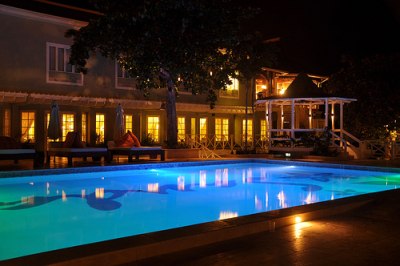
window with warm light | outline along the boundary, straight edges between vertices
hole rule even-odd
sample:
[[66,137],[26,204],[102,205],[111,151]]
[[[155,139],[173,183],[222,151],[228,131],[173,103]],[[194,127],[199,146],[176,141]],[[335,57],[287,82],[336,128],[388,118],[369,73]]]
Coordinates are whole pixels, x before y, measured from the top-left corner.
[[124,89],[131,90],[135,88],[135,80],[130,74],[121,64],[116,61],[115,66],[115,85],[117,89]]
[[281,95],[285,94],[286,91],[289,86],[293,80],[287,80],[283,81],[278,81],[276,84],[277,92],[280,96]]
[[73,85],[83,85],[83,74],[79,73],[74,65],[69,64],[69,59],[71,51],[69,45],[58,44],[52,43],[46,43],[47,53],[47,60],[46,64],[47,70],[47,82],[50,83],[66,84]]
[[160,122],[160,118],[157,116],[148,116],[147,119],[147,133],[155,142],[159,142],[159,136]]
[[216,118],[215,121],[215,135],[216,141],[226,141],[228,140],[229,130],[229,119],[223,118]]
[[185,117],[178,117],[177,119],[178,135],[178,141],[180,142],[184,142],[185,140]]
[[82,139],[80,139],[84,142],[87,142],[87,115],[86,113],[82,113],[81,120],[81,128],[82,130],[81,135]]
[[133,132],[133,116],[128,114],[126,114],[125,117],[125,127],[126,133],[129,129],[129,131]]
[[95,129],[96,135],[96,144],[99,144],[104,143],[105,129],[105,115],[100,113],[96,113],[96,125]]
[[207,129],[208,131],[207,126],[207,118],[200,118],[199,122],[200,130],[200,140],[206,140],[207,138],[207,132],[208,134]]
[[242,130],[243,140],[245,140],[246,132],[247,132],[247,141],[252,141],[253,139],[253,120],[251,119],[247,119],[247,131],[246,130],[246,119],[243,119],[242,124]]
[[266,120],[261,120],[260,123],[260,137],[262,141],[266,141],[267,139],[267,133]]
[[225,90],[220,90],[220,96],[225,97],[231,97],[235,98],[239,97],[239,80],[235,78],[230,78],[231,84],[228,84]]
[[4,108],[4,112],[3,129],[3,135],[6,136],[11,136],[11,113],[10,109],[6,108],[5,110]]
[[191,118],[191,137],[193,140],[196,134],[196,118]]
[[32,143],[35,142],[35,112],[25,111],[21,113],[21,142],[28,142]]
[[255,80],[256,86],[256,92],[257,98],[261,98],[269,96],[267,94],[267,80],[263,79],[257,79]]
[[67,133],[69,132],[73,132],[74,130],[74,124],[75,120],[74,118],[74,114],[69,113],[65,113],[63,114],[62,115],[62,140],[65,141]]

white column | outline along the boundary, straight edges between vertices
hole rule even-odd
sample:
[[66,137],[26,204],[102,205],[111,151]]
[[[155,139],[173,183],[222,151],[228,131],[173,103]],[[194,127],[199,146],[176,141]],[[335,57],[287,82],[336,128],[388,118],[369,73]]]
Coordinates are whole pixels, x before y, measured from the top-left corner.
[[271,147],[270,134],[269,119],[270,115],[269,108],[270,105],[269,102],[266,102],[265,105],[265,112],[266,128],[266,134],[267,140],[269,144],[269,147]]
[[334,130],[335,128],[334,123],[335,125],[334,120],[335,122],[335,116],[334,103],[332,103],[331,106],[331,111],[330,115],[331,119],[331,126],[332,128],[330,129]]
[[295,121],[295,101],[293,98],[291,101],[291,132],[290,137],[294,138]]
[[312,121],[313,123],[312,116],[312,104],[309,105],[309,110],[308,114],[309,118],[309,129],[312,129]]
[[325,127],[328,127],[328,121],[329,115],[328,110],[329,112],[328,100],[329,99],[325,98]]
[[[340,104],[340,136],[342,140],[343,138],[343,101],[341,101]],[[342,145],[342,142],[341,143]]]

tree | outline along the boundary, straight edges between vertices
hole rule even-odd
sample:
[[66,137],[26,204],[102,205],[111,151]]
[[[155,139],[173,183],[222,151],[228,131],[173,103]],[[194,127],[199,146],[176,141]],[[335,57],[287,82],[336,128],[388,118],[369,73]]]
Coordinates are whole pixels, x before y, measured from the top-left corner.
[[70,30],[66,33],[66,37],[73,37],[74,42],[71,48],[70,63],[77,65],[79,71],[86,73],[86,62],[92,52],[98,52],[108,58],[115,59],[136,79],[138,88],[148,95],[150,89],[166,87],[167,91],[166,101],[167,123],[167,136],[168,146],[173,148],[177,143],[176,89],[181,86],[191,90],[192,94],[207,93],[207,99],[212,109],[217,99],[216,91],[224,88],[230,83],[230,79],[237,76],[243,53],[251,56],[251,50],[243,51],[249,47],[242,44],[252,39],[251,35],[245,34],[242,23],[255,14],[255,9],[239,7],[228,0],[160,0],[156,1],[148,0],[99,0],[94,2],[96,9],[103,14],[96,19],[91,20],[88,25],[77,30]]
[[346,106],[345,115],[345,125],[348,130],[360,138],[365,139],[371,139],[380,138],[387,134],[387,130],[394,129],[400,121],[400,78],[400,54],[392,54],[390,55],[377,55],[368,57],[360,60],[352,59],[347,59],[345,67],[331,77],[326,84],[326,89],[335,95],[357,99],[357,101]]

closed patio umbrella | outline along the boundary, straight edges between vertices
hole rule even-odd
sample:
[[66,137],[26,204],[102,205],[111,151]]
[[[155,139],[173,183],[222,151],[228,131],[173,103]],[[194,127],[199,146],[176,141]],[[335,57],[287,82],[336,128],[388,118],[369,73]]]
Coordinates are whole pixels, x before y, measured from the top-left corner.
[[59,118],[59,108],[57,103],[55,102],[53,102],[51,108],[50,119],[49,121],[47,135],[49,139],[55,140],[61,137],[62,136],[60,119]]
[[120,103],[117,107],[116,110],[116,117],[114,129],[114,141],[116,141],[120,140],[125,133],[125,128],[124,115],[124,111]]

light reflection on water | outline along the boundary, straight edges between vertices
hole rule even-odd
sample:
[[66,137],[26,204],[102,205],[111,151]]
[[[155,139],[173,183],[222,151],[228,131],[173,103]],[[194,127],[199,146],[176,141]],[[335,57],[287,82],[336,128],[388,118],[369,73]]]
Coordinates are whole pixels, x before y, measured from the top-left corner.
[[400,182],[399,174],[325,168],[286,166],[262,163],[238,163],[229,164],[165,168],[146,170],[117,171],[50,176],[0,179],[0,237],[8,241],[0,241],[0,260],[57,249],[178,227],[296,206],[372,192],[397,188]]

